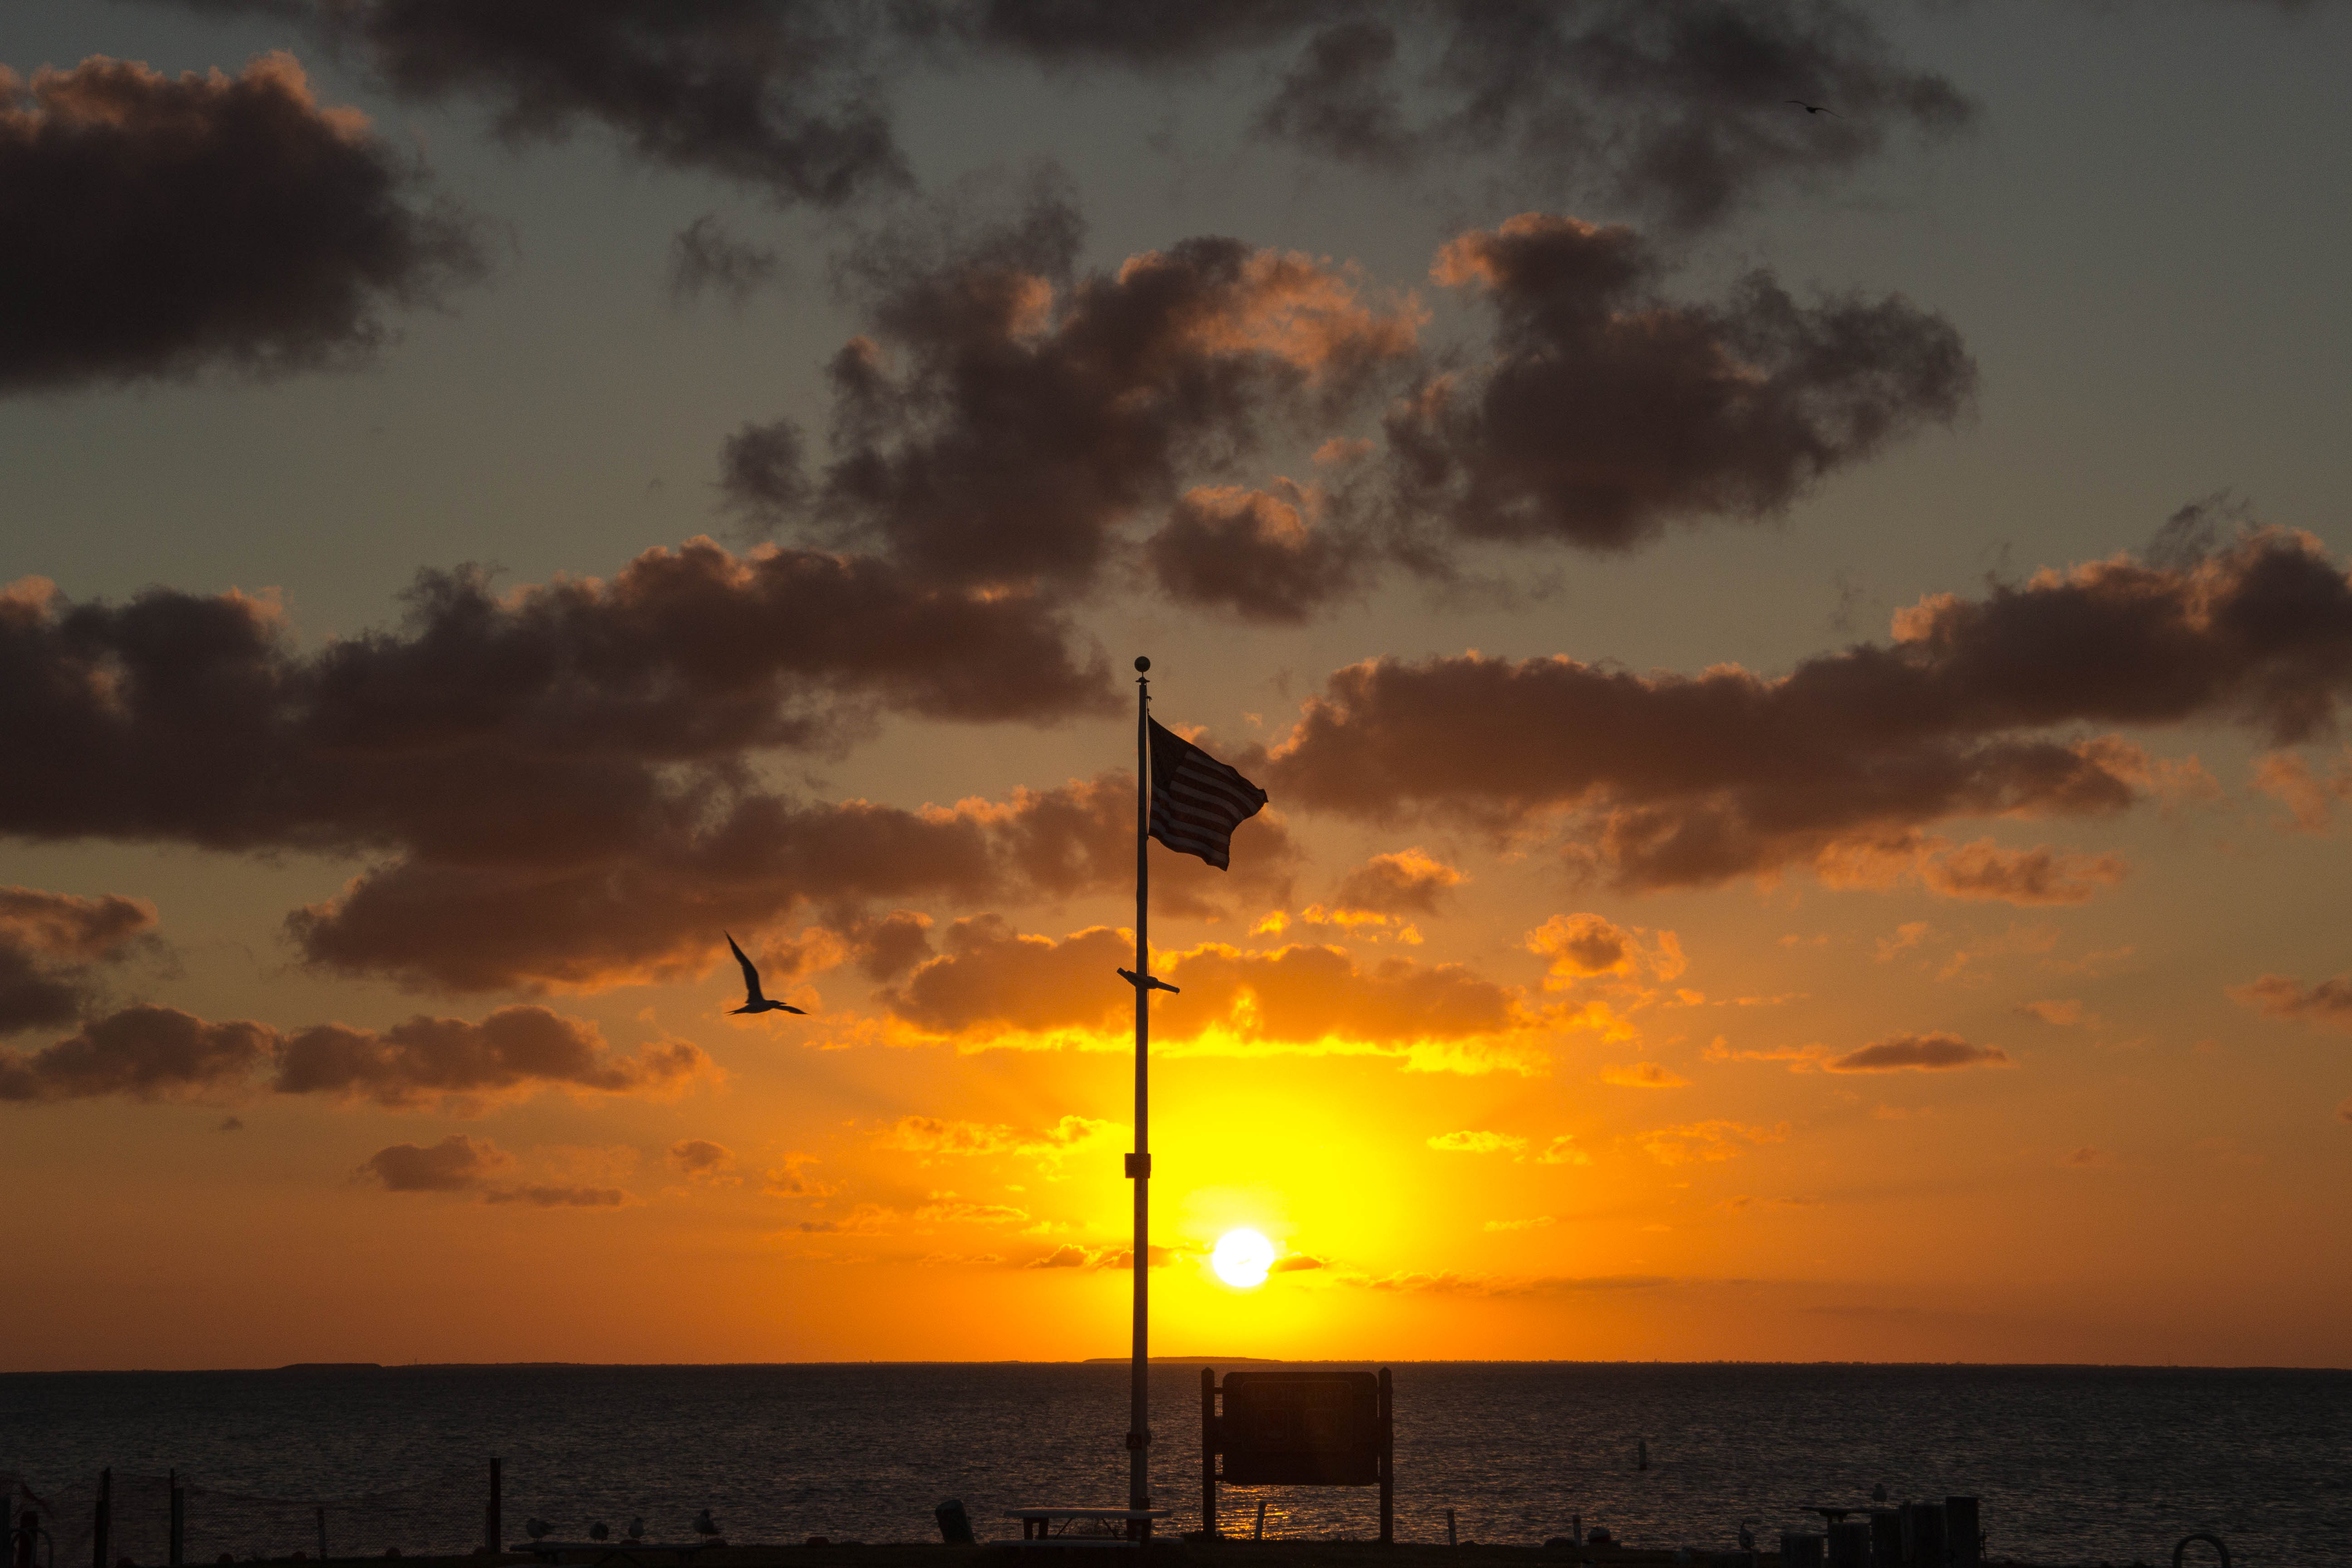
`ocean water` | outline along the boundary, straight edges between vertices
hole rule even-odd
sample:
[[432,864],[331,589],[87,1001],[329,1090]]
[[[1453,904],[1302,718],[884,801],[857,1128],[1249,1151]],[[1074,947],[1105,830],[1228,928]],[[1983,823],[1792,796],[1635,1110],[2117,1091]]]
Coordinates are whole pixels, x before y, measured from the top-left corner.
[[[89,1562],[88,1504],[100,1466],[115,1471],[114,1553],[161,1561],[165,1471],[189,1484],[188,1561],[311,1547],[324,1527],[334,1555],[463,1549],[480,1540],[490,1456],[503,1462],[507,1539],[537,1516],[563,1539],[644,1517],[649,1538],[677,1539],[707,1507],[733,1542],[935,1540],[932,1508],[960,1497],[985,1539],[1017,1532],[1004,1510],[1029,1503],[1120,1505],[1125,1498],[1125,1365],[889,1363],[729,1366],[520,1366],[0,1375],[0,1468],[52,1504],[59,1563]],[[2352,1563],[2352,1372],[2103,1368],[1395,1363],[1397,1531],[1403,1540],[1443,1541],[1449,1507],[1463,1540],[1533,1543],[1567,1531],[1574,1515],[1634,1546],[1729,1549],[1743,1519],[1765,1540],[1816,1521],[1805,1505],[1862,1505],[1877,1484],[1895,1500],[1978,1495],[1990,1553],[2041,1564],[2165,1563],[2182,1534],[2209,1530],[2252,1567]],[[1179,1530],[1199,1527],[1199,1369],[1166,1364],[1153,1368],[1155,1490]],[[1268,1536],[1368,1537],[1378,1530],[1373,1489],[1226,1489],[1222,1523],[1248,1531],[1263,1499]],[[320,1521],[311,1500],[341,1500]]]

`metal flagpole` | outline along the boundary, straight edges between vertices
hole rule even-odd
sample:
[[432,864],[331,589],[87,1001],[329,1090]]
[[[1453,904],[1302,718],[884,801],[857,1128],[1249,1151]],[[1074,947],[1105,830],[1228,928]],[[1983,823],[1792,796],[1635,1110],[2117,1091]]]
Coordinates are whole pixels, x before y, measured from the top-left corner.
[[1145,1510],[1150,1506],[1149,1474],[1148,1296],[1149,1262],[1148,1011],[1150,988],[1148,942],[1148,846],[1150,782],[1148,725],[1149,658],[1138,657],[1138,816],[1136,895],[1134,1152],[1127,1157],[1127,1174],[1133,1184],[1131,1425],[1127,1439],[1130,1454],[1130,1510]]

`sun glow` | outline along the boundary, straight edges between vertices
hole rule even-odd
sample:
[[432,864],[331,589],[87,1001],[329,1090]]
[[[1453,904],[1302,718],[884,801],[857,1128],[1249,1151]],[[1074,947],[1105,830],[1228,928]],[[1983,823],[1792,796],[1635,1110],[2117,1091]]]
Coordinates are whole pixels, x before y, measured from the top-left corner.
[[1240,1228],[1226,1233],[1217,1243],[1211,1260],[1213,1269],[1225,1284],[1238,1288],[1252,1288],[1263,1284],[1276,1256],[1275,1246],[1263,1235],[1255,1229]]

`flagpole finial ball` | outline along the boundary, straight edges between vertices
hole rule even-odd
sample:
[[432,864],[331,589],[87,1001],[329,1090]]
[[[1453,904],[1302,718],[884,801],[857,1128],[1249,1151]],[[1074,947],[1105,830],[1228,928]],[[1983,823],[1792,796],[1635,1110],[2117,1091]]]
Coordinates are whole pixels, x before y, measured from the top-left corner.
[[1148,672],[1150,668],[1150,662],[1148,657],[1139,657],[1134,661],[1134,668],[1139,672]]

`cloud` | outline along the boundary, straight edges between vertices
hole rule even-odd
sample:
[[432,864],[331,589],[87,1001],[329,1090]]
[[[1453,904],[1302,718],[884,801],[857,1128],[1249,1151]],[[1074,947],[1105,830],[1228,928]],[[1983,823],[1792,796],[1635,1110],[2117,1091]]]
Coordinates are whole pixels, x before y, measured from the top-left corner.
[[468,225],[450,205],[420,200],[421,175],[352,111],[318,106],[296,59],[275,52],[257,58],[239,74],[164,76],[139,63],[93,56],[70,70],[37,69],[26,83],[0,68],[0,230],[11,237],[0,258],[0,298],[39,301],[39,309],[16,311],[0,348],[0,393],[186,375],[212,366],[272,373],[360,360],[388,338],[387,309],[429,303],[481,268]]
[[299,1030],[278,1046],[273,1089],[281,1094],[331,1093],[400,1109],[438,1100],[512,1098],[555,1087],[612,1094],[656,1095],[671,1093],[716,1070],[706,1051],[688,1041],[649,1043],[627,1058],[610,1051],[594,1024],[531,1005],[499,1008],[478,1023],[419,1016],[382,1032],[332,1024]]
[[1463,1130],[1436,1134],[1426,1140],[1430,1148],[1443,1152],[1479,1154],[1494,1153],[1524,1154],[1528,1141],[1523,1136],[1485,1131]]
[[1370,558],[1361,534],[1316,522],[1322,497],[1286,480],[1278,480],[1272,491],[1229,486],[1197,486],[1178,497],[1166,521],[1143,544],[1144,560],[1160,588],[1179,603],[1229,612],[1244,620],[1276,625],[1301,625],[1332,602],[1361,587]]
[[820,1182],[808,1174],[808,1167],[822,1163],[814,1154],[792,1151],[784,1154],[782,1167],[769,1170],[763,1190],[766,1194],[775,1196],[824,1198],[836,1194],[839,1185]]
[[1007,1155],[1056,1162],[1069,1153],[1102,1147],[1124,1139],[1129,1130],[1121,1123],[1067,1113],[1052,1126],[1033,1133],[1008,1126],[910,1115],[901,1117],[877,1138],[875,1147],[923,1153],[975,1157]]
[[2019,1014],[2055,1026],[2095,1026],[2100,1020],[2086,1009],[2078,998],[2037,1000],[2021,1005],[2014,1010]]
[[2011,1066],[2011,1058],[1998,1047],[1976,1045],[1948,1033],[1896,1034],[1822,1062],[1826,1071],[1846,1073],[1907,1070],[1950,1070],[1979,1066]]
[[2085,1145],[2074,1150],[2060,1162],[2063,1165],[2072,1168],[2093,1168],[2111,1165],[2116,1163],[2116,1157],[2111,1152],[2096,1147]]
[[1486,1220],[1482,1226],[1483,1231],[1492,1233],[1521,1232],[1549,1227],[1555,1224],[1554,1216],[1538,1215],[1527,1218],[1504,1220]]
[[404,1142],[380,1150],[361,1165],[354,1177],[396,1193],[477,1193],[485,1205],[524,1204],[542,1208],[567,1207],[605,1208],[622,1206],[630,1197],[620,1188],[573,1184],[528,1184],[515,1186],[493,1185],[489,1176],[513,1164],[512,1156],[488,1141],[478,1142],[462,1134],[454,1134],[429,1147]]
[[2336,803],[2352,798],[2352,765],[2338,765],[2325,779],[2314,773],[2307,760],[2292,752],[2275,752],[2260,758],[2255,770],[2255,787],[2285,805],[2290,815],[2284,826],[2302,833],[2324,833],[2330,826]]
[[406,1142],[384,1148],[369,1158],[360,1169],[360,1176],[375,1181],[391,1192],[448,1192],[478,1189],[488,1173],[511,1163],[511,1157],[487,1141],[478,1143],[464,1134],[452,1134],[429,1148]]
[[1689,1080],[1657,1063],[1641,1062],[1633,1064],[1603,1066],[1600,1074],[1602,1083],[1619,1087],[1654,1089],[1687,1088]]
[[17,886],[0,886],[0,1035],[72,1023],[90,1003],[94,992],[89,972],[92,965],[121,957],[127,949],[152,930],[157,918],[152,903],[114,895],[86,898]]
[[[2189,567],[2148,567],[2121,557],[1993,586],[1981,600],[1936,595],[1896,615],[1894,641],[1811,658],[1778,679],[1722,665],[1696,676],[1639,674],[1559,657],[1515,661],[1471,654],[1415,663],[1381,658],[1339,670],[1272,752],[1236,759],[1289,806],[1384,823],[1436,815],[1510,835],[1565,829],[1573,858],[1626,890],[1701,886],[1826,861],[1832,870],[1870,856],[1916,864],[1926,825],[1959,817],[2089,816],[2122,811],[2155,788],[2156,770],[2137,745],[2082,727],[2234,721],[2284,743],[2327,728],[2352,678],[2352,586],[2309,536],[2269,530]],[[2111,862],[2014,859],[1971,847],[1943,875],[1953,891],[2068,898],[2120,872]]]
[[583,123],[604,125],[636,157],[656,165],[714,174],[758,186],[778,203],[834,207],[909,183],[873,77],[877,50],[890,41],[859,6],[775,5],[735,0],[684,7],[567,5],[484,7],[448,0],[337,0],[318,8],[334,41],[364,58],[391,89],[415,100],[478,98],[489,106],[499,132],[511,142],[562,141]]
[[[1718,222],[1774,182],[1844,171],[1874,155],[1899,129],[1925,138],[1948,135],[1969,122],[1972,107],[1946,79],[1903,66],[1865,8],[1847,4],[1515,6],[1485,5],[1379,6],[1333,21],[1303,5],[1289,14],[1316,26],[1255,120],[1261,133],[1310,152],[1392,173],[1428,162],[1493,155],[1522,178],[1588,191],[1615,207],[1645,207],[1683,229]],[[1777,101],[1793,96],[1838,106],[1834,123]],[[1427,118],[1412,119],[1407,103],[1428,106]]]
[[1785,1141],[1790,1129],[1785,1122],[1770,1127],[1745,1125],[1731,1121],[1716,1119],[1655,1130],[1639,1136],[1639,1144],[1659,1163],[1671,1165],[1698,1162],[1718,1162],[1732,1159],[1749,1146]]
[[255,1070],[267,1061],[277,1037],[267,1026],[245,1021],[209,1023],[173,1008],[139,1005],[84,1024],[77,1034],[37,1051],[0,1053],[0,1102],[53,1102],[118,1095],[134,1100],[215,1100],[243,1092]]
[[[1234,5],[799,5],[715,0],[690,6],[483,7],[446,0],[177,0],[188,8],[317,19],[325,37],[412,100],[478,100],[509,141],[562,140],[583,125],[600,126],[641,161],[746,182],[781,203],[838,207],[908,184],[908,161],[892,131],[893,101],[925,69],[954,72],[990,60],[1068,76],[1191,77],[1228,66],[1250,82],[1277,77],[1251,119],[1255,134],[1306,153],[1398,174],[1486,155],[1517,179],[1654,211],[1685,228],[1721,221],[1776,182],[1818,180],[1864,163],[1899,132],[1933,140],[1965,126],[1971,106],[1947,79],[1905,64],[1868,8],[1845,0],[1814,4],[1513,6],[1388,3],[1340,9],[1312,0]],[[1835,119],[1801,114],[1780,100],[1792,95],[1838,106]]]
[[1626,980],[1645,974],[1661,981],[1670,981],[1680,975],[1687,965],[1676,932],[1661,931],[1646,947],[1641,939],[1649,934],[1644,928],[1627,928],[1595,913],[1581,912],[1570,915],[1553,915],[1526,936],[1524,947],[1548,960],[1546,989],[1567,990],[1585,981],[1605,976]]
[[1407,514],[1442,518],[1457,535],[1472,539],[1549,542],[1608,552],[1634,549],[1676,521],[1774,516],[1822,478],[1921,426],[1951,422],[1969,402],[1976,371],[1950,324],[1895,296],[1870,301],[1854,295],[1801,306],[1766,272],[1750,273],[1721,305],[1672,305],[1655,291],[1663,265],[1631,229],[1528,213],[1491,230],[1465,233],[1442,249],[1432,273],[1444,285],[1472,289],[1494,306],[1497,322],[1491,361],[1474,374],[1447,371],[1429,377],[1385,419],[1395,500]]
[[2018,905],[2065,905],[2086,901],[2102,887],[2121,881],[2128,870],[2122,859],[2111,855],[2093,857],[2041,847],[2022,851],[2000,850],[1988,838],[1921,862],[1921,879],[1931,890],[1956,900],[2004,901]]
[[[1458,964],[1422,964],[1401,956],[1365,965],[1339,947],[1299,944],[1256,952],[1210,943],[1156,957],[1153,971],[1181,990],[1155,1004],[1152,1035],[1155,1047],[1248,1054],[1271,1050],[1386,1055],[1430,1070],[1528,1070],[1540,1054],[1527,1036],[1541,1025],[1514,993]],[[1001,917],[981,916],[955,921],[942,941],[943,952],[883,995],[893,1015],[926,1037],[955,1038],[962,1047],[1055,1046],[1103,1048],[1124,1044],[1132,1010],[1131,995],[1114,972],[1132,961],[1132,936],[1108,927],[1088,928],[1061,940],[1018,934]]]
[[1269,1274],[1318,1270],[1329,1267],[1327,1260],[1307,1254],[1293,1252],[1281,1257],[1268,1266]]
[[889,230],[866,243],[843,274],[866,304],[872,326],[831,360],[833,408],[824,471],[804,486],[796,476],[797,446],[758,426],[740,434],[722,458],[731,500],[744,514],[793,526],[822,542],[875,549],[922,582],[964,588],[1079,588],[1096,581],[1131,523],[1171,505],[1178,509],[1151,558],[1183,597],[1274,620],[1295,619],[1349,581],[1346,552],[1303,531],[1304,491],[1258,498],[1209,485],[1280,430],[1326,420],[1367,392],[1379,370],[1412,353],[1421,314],[1412,300],[1368,303],[1350,272],[1307,257],[1208,237],[1129,257],[1115,272],[1080,275],[1074,268],[1081,221],[1061,193],[1044,188],[1013,220],[969,233],[951,212],[929,227]]
[[2304,1021],[2333,1029],[2352,1032],[2352,975],[2340,975],[2309,986],[2292,977],[2269,973],[2252,982],[2226,989],[2228,997],[2265,1017]]
[[594,1024],[527,1005],[499,1009],[478,1023],[420,1016],[382,1032],[331,1023],[288,1033],[250,1020],[212,1023],[173,1008],[142,1005],[84,1023],[78,1034],[37,1051],[0,1053],[0,1101],[47,1102],[115,1096],[138,1100],[211,1100],[241,1098],[265,1088],[278,1094],[328,1094],[398,1109],[436,1104],[458,1113],[557,1088],[586,1092],[664,1097],[718,1071],[701,1047],[680,1039],[653,1043],[626,1057],[610,1050]]
[[2352,1096],[2337,1106],[2336,1112],[2337,1119],[2348,1122],[2352,1122]]
[[1440,901],[1469,878],[1456,868],[1435,859],[1418,847],[1376,856],[1345,874],[1335,890],[1332,901],[1340,909],[1391,915],[1439,913]]
[[1092,1256],[1086,1248],[1071,1244],[1065,1244],[1023,1266],[1031,1269],[1075,1268],[1087,1267]]
[[[807,900],[1003,891],[991,855],[1064,888],[1117,835],[1106,782],[1036,800],[1033,817],[979,807],[942,816],[851,803],[816,807],[759,788],[746,758],[767,748],[828,749],[886,710],[966,721],[1048,721],[1097,710],[1107,700],[1103,658],[1074,662],[1061,619],[1024,595],[922,588],[873,560],[764,549],[739,556],[700,540],[640,555],[610,582],[579,577],[495,595],[482,573],[423,574],[409,596],[405,626],[295,651],[270,600],[150,590],[124,605],[70,603],[37,578],[0,592],[0,730],[43,764],[0,779],[0,832],[32,838],[183,843],[215,849],[383,855],[343,895],[293,916],[293,934],[312,963],[463,989],[593,984],[703,966],[715,926],[756,927]],[[1279,847],[1283,831],[1271,822],[1248,831]],[[1206,883],[1175,872],[1171,894]]]
[[[740,310],[752,295],[774,280],[782,265],[778,253],[733,236],[718,213],[705,213],[673,237],[669,274],[672,298],[682,302],[698,299],[706,292],[718,292],[732,306]],[[772,455],[767,460],[773,465],[779,458]]]
[[736,1153],[725,1146],[708,1140],[691,1139],[678,1141],[668,1147],[667,1153],[672,1167],[689,1179],[707,1183],[734,1184],[741,1179],[733,1174],[737,1164]]

